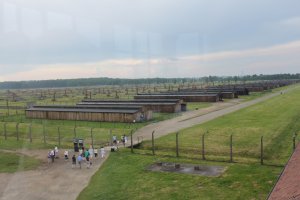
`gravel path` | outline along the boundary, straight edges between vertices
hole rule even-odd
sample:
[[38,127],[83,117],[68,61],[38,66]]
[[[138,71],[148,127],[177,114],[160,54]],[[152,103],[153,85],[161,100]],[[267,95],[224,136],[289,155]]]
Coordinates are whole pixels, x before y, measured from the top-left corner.
[[[55,162],[48,164],[47,159],[47,150],[21,150],[17,152],[20,153],[32,156],[43,161],[42,165],[36,170],[24,171],[13,173],[0,173],[0,200],[60,200],[58,199],[66,200],[74,200],[78,195],[88,184],[92,175],[97,171],[105,159],[98,158],[93,160],[92,168],[87,169],[85,164],[82,165],[82,170],[78,166],[74,169],[71,168],[71,160],[67,161],[63,160],[63,152],[60,152],[60,158],[55,160]],[[70,153],[68,154],[72,156],[74,154]],[[109,152],[107,149],[107,155]]]

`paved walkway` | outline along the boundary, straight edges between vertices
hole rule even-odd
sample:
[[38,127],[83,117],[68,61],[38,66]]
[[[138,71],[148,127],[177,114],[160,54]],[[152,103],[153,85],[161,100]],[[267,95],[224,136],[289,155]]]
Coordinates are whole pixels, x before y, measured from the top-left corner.
[[300,180],[300,144],[298,144],[296,149],[295,151],[288,162],[279,180],[276,184],[271,194],[268,199],[269,200],[299,200],[300,198],[300,186],[299,188]]

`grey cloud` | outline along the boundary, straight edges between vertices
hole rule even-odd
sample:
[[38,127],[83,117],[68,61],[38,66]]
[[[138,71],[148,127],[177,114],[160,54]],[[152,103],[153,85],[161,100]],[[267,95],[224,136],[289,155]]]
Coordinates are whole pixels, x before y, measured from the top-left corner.
[[282,25],[283,20],[299,18],[300,2],[293,1],[251,0],[242,1],[238,0],[211,1],[207,0],[165,0],[159,1],[137,0],[91,0],[87,1],[79,0],[47,0],[43,1],[37,0],[16,0],[12,1],[4,0],[0,2],[0,61],[2,73],[10,73],[25,67],[29,69],[42,64],[95,62],[110,59],[139,58],[146,59],[159,58],[164,59],[175,58],[186,55],[204,54],[221,51],[232,50],[240,50],[274,45],[300,39],[299,32],[292,28]]

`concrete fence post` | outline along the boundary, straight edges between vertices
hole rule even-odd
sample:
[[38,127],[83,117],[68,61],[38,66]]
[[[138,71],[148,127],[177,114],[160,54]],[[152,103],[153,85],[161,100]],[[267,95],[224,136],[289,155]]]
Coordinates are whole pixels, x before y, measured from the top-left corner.
[[29,126],[29,138],[31,144],[32,142],[32,122]]
[[4,137],[6,141],[7,139],[7,132],[6,123],[3,124],[4,128],[3,126],[4,130]]
[[130,132],[131,138],[131,153],[133,153],[133,131],[131,129],[131,134]]
[[58,132],[58,147],[62,146],[61,145],[61,139],[60,128],[59,126],[57,130]]
[[231,133],[230,138],[230,162],[233,162],[233,138]]
[[76,131],[77,127],[75,126],[73,130],[74,136],[75,139],[77,136],[77,132]]
[[178,142],[179,144],[178,138],[179,132],[177,132],[176,135],[176,157],[179,157],[179,145]]
[[294,133],[293,138],[293,151],[295,151],[296,147],[296,135]]
[[110,146],[112,146],[112,129],[110,129],[110,137],[109,142],[110,140]]
[[93,133],[93,129],[92,127],[90,131],[91,137],[92,148],[94,148],[94,144]]
[[19,141],[19,123],[17,123],[16,126],[16,133],[17,141]]
[[43,139],[45,145],[46,143],[46,137],[45,124],[43,122]]
[[155,155],[155,151],[154,142],[154,135],[155,131],[153,131],[152,134],[152,154]]
[[265,164],[263,162],[263,160],[264,159],[263,156],[264,156],[263,153],[264,153],[263,148],[263,136],[261,136],[261,153],[260,157],[261,161],[261,165]]
[[202,137],[202,160],[203,160],[207,159],[205,157],[205,134],[203,134]]

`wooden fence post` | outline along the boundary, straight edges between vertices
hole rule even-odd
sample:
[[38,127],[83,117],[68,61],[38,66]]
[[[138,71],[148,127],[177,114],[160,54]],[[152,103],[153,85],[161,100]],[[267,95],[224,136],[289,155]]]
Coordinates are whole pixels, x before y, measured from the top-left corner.
[[131,153],[133,153],[133,137],[132,134],[133,136],[133,131],[131,129]]
[[152,134],[152,154],[155,155],[155,151],[154,142],[154,135],[155,131],[153,131]]
[[7,139],[7,134],[6,123],[4,123],[3,127],[4,125],[4,137],[6,141]]
[[177,132],[176,135],[176,157],[179,157],[179,149],[178,140],[178,136],[179,132]]
[[17,123],[16,126],[16,133],[17,141],[19,141],[19,123]]
[[230,136],[230,162],[233,162],[233,142],[232,133]]
[[203,160],[207,159],[205,157],[205,134],[203,134],[202,137],[202,160]]
[[31,144],[32,142],[32,122],[29,126],[29,138]]
[[261,136],[261,156],[260,154],[261,161],[261,165],[265,164],[263,162],[263,152],[264,154],[263,149],[263,136]]

